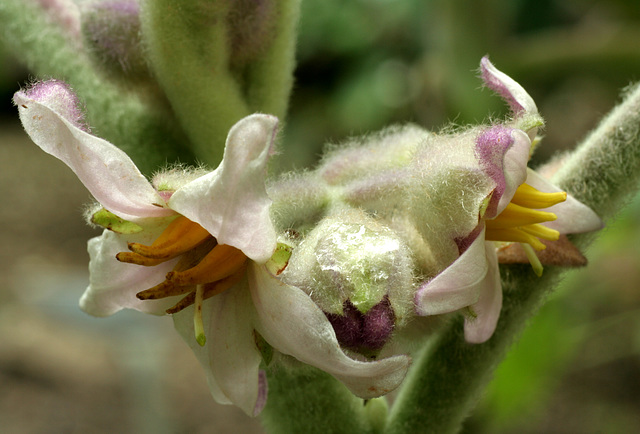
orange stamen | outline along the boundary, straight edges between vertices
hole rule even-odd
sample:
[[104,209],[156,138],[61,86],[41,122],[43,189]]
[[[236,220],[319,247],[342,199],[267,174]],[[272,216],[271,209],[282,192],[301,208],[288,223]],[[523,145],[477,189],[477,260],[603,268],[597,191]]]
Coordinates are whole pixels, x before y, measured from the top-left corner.
[[185,271],[172,271],[167,274],[166,279],[179,286],[199,284],[213,282],[223,279],[233,274],[243,266],[248,258],[238,249],[228,245],[217,245],[195,266]]
[[151,246],[143,245],[139,243],[129,243],[128,246],[131,251],[148,258],[169,260],[178,256],[192,249],[212,236],[198,224],[189,220],[185,217],[181,216],[174,220],[162,233]]

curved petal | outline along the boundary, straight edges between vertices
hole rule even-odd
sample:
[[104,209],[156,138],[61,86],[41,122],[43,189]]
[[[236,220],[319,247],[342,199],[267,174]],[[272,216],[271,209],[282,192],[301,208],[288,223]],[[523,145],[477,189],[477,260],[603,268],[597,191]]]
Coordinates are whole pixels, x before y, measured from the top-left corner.
[[[543,224],[550,228],[557,230],[562,234],[575,233],[580,233],[598,230],[604,227],[604,223],[600,217],[590,208],[568,194],[566,201],[543,210],[557,214],[558,219],[554,221]],[[533,170],[529,169],[526,181],[527,184],[543,192],[557,192],[562,190],[551,183]]]
[[531,142],[527,134],[520,130],[500,125],[495,125],[483,131],[475,138],[475,153],[484,172],[495,182],[496,186],[485,215],[486,218],[493,218],[503,211],[512,198],[517,188],[525,181],[527,174],[527,164],[530,156]]
[[328,372],[341,381],[356,395],[365,399],[381,396],[395,389],[405,377],[410,361],[407,356],[396,356],[372,362],[365,362],[352,359],[345,354],[338,344],[334,330],[324,314],[305,292],[295,287],[285,284],[273,276],[262,266],[253,264],[250,268],[249,275],[251,293],[259,318],[259,332],[278,351],[290,355],[303,362]]
[[205,301],[203,307],[203,322],[208,325],[206,332],[207,342],[203,348],[196,342],[193,324],[193,306],[173,315],[175,328],[193,351],[205,370],[213,397],[218,402],[223,404],[232,403],[238,406],[250,416],[256,416],[264,404],[266,381],[261,381],[259,368],[262,358],[255,343],[254,326],[255,311],[253,307],[246,278],[230,289]]
[[500,313],[502,305],[502,291],[499,270],[495,248],[492,242],[485,242],[488,271],[484,279],[479,283],[478,288],[480,295],[478,302],[472,306],[476,318],[465,318],[464,330],[465,336],[465,340],[470,343],[482,343],[488,340],[494,333]]
[[263,263],[267,261],[276,247],[276,235],[269,213],[271,202],[265,188],[266,165],[275,137],[278,122],[277,118],[267,115],[257,114],[246,117],[232,127],[227,139],[223,161],[216,170],[193,181],[175,192],[168,203],[171,208],[207,229],[222,244],[227,244],[240,249],[252,260]]
[[507,103],[516,116],[524,113],[531,114],[535,114],[539,112],[534,101],[522,86],[510,77],[497,69],[489,60],[490,59],[486,56],[481,59],[481,74],[485,85],[500,95]]
[[125,308],[134,309],[142,312],[161,315],[168,308],[176,304],[180,297],[171,297],[160,300],[139,300],[136,296],[137,292],[150,288],[160,283],[165,279],[165,275],[176,265],[178,258],[153,267],[144,267],[137,265],[118,262],[115,257],[117,253],[127,251],[127,241],[150,243],[160,234],[156,231],[150,230],[134,235],[127,235],[126,241],[124,236],[106,229],[101,236],[92,238],[88,243],[90,279],[90,284],[80,299],[80,307],[88,314],[101,317],[111,315]]
[[498,204],[496,216],[503,211],[513,197],[518,187],[525,182],[527,175],[527,165],[530,157],[531,147],[531,141],[526,133],[522,130],[514,129],[512,135],[514,142],[504,155],[504,161],[503,165],[505,184],[505,190]]
[[480,295],[480,287],[487,274],[488,268],[485,245],[485,231],[484,228],[474,241],[462,255],[448,267],[431,280],[421,286],[416,293],[415,298],[416,312],[423,316],[441,314],[455,311],[471,305],[477,302]]
[[138,217],[154,217],[170,215],[172,211],[164,207],[164,201],[127,155],[122,151],[108,142],[83,131],[75,101],[75,96],[62,82],[45,82],[37,85],[30,90],[17,92],[14,97],[14,101],[18,106],[20,118],[26,131],[34,142],[46,152],[58,158],[70,167],[93,196],[108,210],[127,220],[134,220]]

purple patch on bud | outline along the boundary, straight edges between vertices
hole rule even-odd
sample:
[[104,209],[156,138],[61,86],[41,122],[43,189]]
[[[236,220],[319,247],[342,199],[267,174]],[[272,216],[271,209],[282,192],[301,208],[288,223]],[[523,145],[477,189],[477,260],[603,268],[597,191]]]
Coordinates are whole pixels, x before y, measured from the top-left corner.
[[116,1],[108,1],[92,4],[83,10],[83,25],[82,29],[87,43],[101,60],[105,66],[119,65],[121,70],[132,75],[142,72],[146,69],[141,47],[140,36],[139,4],[133,0],[118,0]]
[[486,86],[500,95],[508,104],[514,115],[517,115],[525,111],[525,107],[521,105],[503,80],[498,74],[502,74],[496,69],[486,56],[481,59],[481,73],[483,81]]
[[363,352],[368,352],[380,350],[387,341],[393,331],[395,320],[395,316],[387,296],[382,301],[373,307],[365,314],[361,313],[349,300],[345,301],[342,315],[329,313],[324,313],[333,327],[338,341],[344,347]]
[[68,84],[62,81],[53,79],[47,81],[35,83],[25,90],[18,92],[28,99],[32,99],[52,110],[77,127],[86,132],[90,132],[88,125],[84,122],[84,118],[79,100]]
[[500,125],[496,125],[480,133],[476,139],[476,144],[475,153],[485,173],[497,184],[492,195],[485,214],[486,219],[496,217],[498,204],[506,188],[506,181],[504,171],[504,163],[505,155],[515,141],[512,134],[513,129]]

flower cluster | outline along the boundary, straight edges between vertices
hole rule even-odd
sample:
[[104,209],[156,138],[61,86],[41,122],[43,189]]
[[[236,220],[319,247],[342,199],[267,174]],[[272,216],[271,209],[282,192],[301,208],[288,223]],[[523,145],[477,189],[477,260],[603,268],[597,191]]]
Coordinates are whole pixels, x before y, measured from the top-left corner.
[[253,416],[265,405],[267,390],[265,370],[270,364],[272,350],[323,370],[342,381],[353,393],[365,399],[382,395],[399,386],[411,362],[407,354],[396,354],[391,341],[405,329],[427,317],[458,311],[466,313],[465,336],[470,343],[482,343],[492,336],[499,316],[502,296],[498,270],[497,249],[507,243],[522,243],[536,274],[543,270],[535,252],[565,233],[598,229],[602,222],[593,212],[526,167],[542,120],[531,97],[515,82],[483,58],[481,65],[483,81],[508,102],[513,116],[504,123],[474,127],[451,133],[435,134],[414,126],[393,128],[329,152],[317,169],[266,183],[266,167],[276,139],[278,119],[257,113],[240,120],[228,132],[223,160],[215,170],[172,168],[147,180],[123,151],[90,133],[73,92],[62,81],[46,81],[17,93],[14,98],[26,131],[40,148],[67,163],[99,203],[89,213],[90,221],[106,229],[89,243],[91,282],[80,302],[82,309],[95,316],[108,316],[126,307],[153,314],[172,313],[175,326],[205,368],[213,397],[220,403],[234,403]]

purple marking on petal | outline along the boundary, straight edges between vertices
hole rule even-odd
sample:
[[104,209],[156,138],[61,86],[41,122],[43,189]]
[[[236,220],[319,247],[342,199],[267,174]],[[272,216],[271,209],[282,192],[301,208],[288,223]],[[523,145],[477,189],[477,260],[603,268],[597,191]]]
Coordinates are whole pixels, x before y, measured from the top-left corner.
[[454,238],[454,242],[455,242],[457,246],[459,251],[459,255],[462,255],[469,247],[475,240],[484,228],[484,224],[480,224],[470,232],[467,236]]
[[486,86],[500,95],[508,104],[514,115],[518,115],[526,110],[516,99],[509,88],[491,70],[495,69],[489,60],[487,56],[486,56],[481,59],[481,72],[483,81]]
[[512,129],[501,125],[497,125],[487,129],[480,133],[476,139],[476,144],[475,153],[479,161],[482,168],[489,177],[496,183],[496,187],[492,195],[485,214],[485,218],[492,218],[496,216],[498,204],[506,188],[506,181],[504,171],[504,161],[505,155],[515,141],[512,135]]
[[366,314],[362,314],[349,300],[345,301],[342,315],[330,313],[324,313],[334,329],[338,342],[344,347],[362,351],[380,350],[387,341],[393,331],[395,320],[395,316],[387,296],[382,301],[370,309]]
[[59,80],[49,80],[35,83],[25,90],[21,91],[27,98],[32,99],[44,105],[60,115],[75,126],[86,132],[90,132],[89,126],[85,123],[79,99],[68,84]]
[[259,370],[258,375],[258,394],[256,402],[253,413],[253,416],[257,416],[262,410],[266,404],[267,400],[268,392],[268,383],[266,373],[264,370]]

